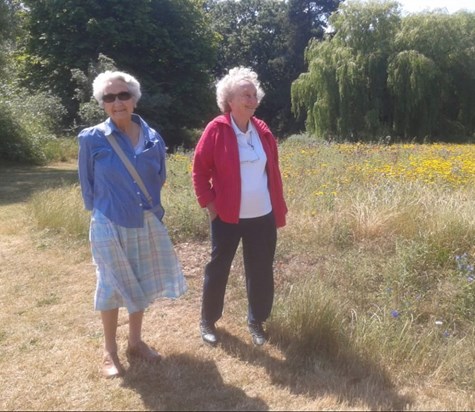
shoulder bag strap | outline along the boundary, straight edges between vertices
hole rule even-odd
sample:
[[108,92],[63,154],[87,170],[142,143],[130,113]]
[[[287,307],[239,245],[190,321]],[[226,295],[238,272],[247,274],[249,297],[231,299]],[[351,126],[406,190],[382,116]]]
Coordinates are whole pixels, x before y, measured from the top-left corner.
[[145,186],[142,180],[137,171],[125,154],[113,135],[110,134],[105,136],[109,142],[128,170],[131,175],[135,180],[147,199],[151,207],[153,206],[153,201],[151,196]]

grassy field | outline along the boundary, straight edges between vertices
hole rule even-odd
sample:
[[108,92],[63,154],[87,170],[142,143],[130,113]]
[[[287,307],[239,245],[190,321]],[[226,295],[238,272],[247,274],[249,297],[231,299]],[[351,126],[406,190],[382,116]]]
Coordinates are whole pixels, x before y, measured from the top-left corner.
[[[245,325],[246,303],[240,258],[233,266],[223,319],[217,325],[223,336],[222,344],[214,350],[202,344],[198,331],[202,270],[209,253],[207,220],[194,199],[190,178],[190,153],[177,153],[168,158],[169,177],[163,193],[167,213],[165,219],[186,274],[190,291],[179,301],[158,301],[145,313],[144,334],[166,357],[158,368],[130,365],[124,380],[104,381],[99,372],[102,338],[100,320],[91,308],[95,281],[87,240],[88,215],[82,208],[74,163],[63,163],[41,168],[0,167],[0,274],[2,279],[0,325],[0,376],[3,382],[0,409],[61,410],[70,409],[115,410],[473,410],[475,382],[475,203],[475,147],[468,145],[371,145],[323,144],[296,135],[280,145],[281,165],[289,210],[288,225],[280,231],[275,265],[276,301],[268,327],[271,342],[262,349],[252,347]],[[128,317],[120,315],[119,340],[125,347]]]

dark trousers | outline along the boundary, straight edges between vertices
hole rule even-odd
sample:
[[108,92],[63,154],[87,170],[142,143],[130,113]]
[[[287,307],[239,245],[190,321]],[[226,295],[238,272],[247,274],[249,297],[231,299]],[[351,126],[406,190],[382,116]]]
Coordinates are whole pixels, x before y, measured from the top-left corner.
[[273,264],[276,246],[277,232],[273,212],[259,218],[241,219],[238,224],[231,224],[221,221],[219,217],[215,218],[211,223],[211,238],[212,246],[211,259],[205,268],[201,316],[202,320],[214,323],[222,316],[225,292],[232,262],[235,256],[240,240],[242,240],[243,255],[248,303],[248,322],[264,322],[269,316],[273,305],[274,291]]

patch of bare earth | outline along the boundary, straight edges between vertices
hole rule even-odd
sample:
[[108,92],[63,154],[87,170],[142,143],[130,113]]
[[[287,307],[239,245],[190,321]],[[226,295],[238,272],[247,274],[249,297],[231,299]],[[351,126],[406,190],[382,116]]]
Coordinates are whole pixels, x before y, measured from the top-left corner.
[[[0,168],[0,354],[1,410],[402,410],[472,410],[475,405],[471,394],[451,391],[422,382],[416,386],[397,387],[382,384],[371,375],[364,377],[345,376],[331,369],[316,365],[299,369],[286,359],[285,353],[271,342],[262,348],[252,347],[245,325],[245,297],[240,265],[234,268],[226,298],[226,312],[218,325],[223,340],[217,348],[210,348],[201,341],[198,330],[202,273],[209,251],[208,243],[184,243],[175,245],[190,287],[186,295],[176,301],[158,300],[147,310],[144,322],[144,339],[164,355],[164,360],[157,366],[128,363],[124,353],[127,337],[127,315],[123,309],[120,313],[118,339],[121,348],[120,356],[127,370],[124,379],[106,380],[100,376],[100,363],[102,352],[102,329],[98,314],[93,311],[95,276],[87,243],[62,239],[37,230],[27,214],[26,202],[29,195],[43,185],[52,185],[62,180],[74,179],[74,165],[59,165],[46,168]],[[292,262],[280,263],[279,272],[283,273],[292,266]]]

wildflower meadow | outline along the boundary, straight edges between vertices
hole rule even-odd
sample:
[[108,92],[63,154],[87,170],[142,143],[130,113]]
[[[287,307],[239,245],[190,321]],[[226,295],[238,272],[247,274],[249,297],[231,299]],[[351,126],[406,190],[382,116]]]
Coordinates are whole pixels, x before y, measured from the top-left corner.
[[[428,376],[437,382],[467,389],[475,389],[475,268],[475,146],[451,144],[347,144],[323,143],[298,134],[280,143],[280,161],[289,213],[286,226],[280,230],[275,264],[276,300],[268,327],[273,342],[286,350],[287,356],[299,365],[329,366],[362,374],[372,370],[402,383]],[[168,157],[168,179],[163,191],[167,226],[175,243],[194,241],[208,242],[208,223],[206,213],[197,206],[191,183],[192,152],[178,152]],[[41,191],[31,199],[30,206],[40,226],[64,231],[73,220],[76,235],[86,239],[88,219],[78,196],[78,186]],[[58,216],[64,216],[64,222],[58,222]]]

